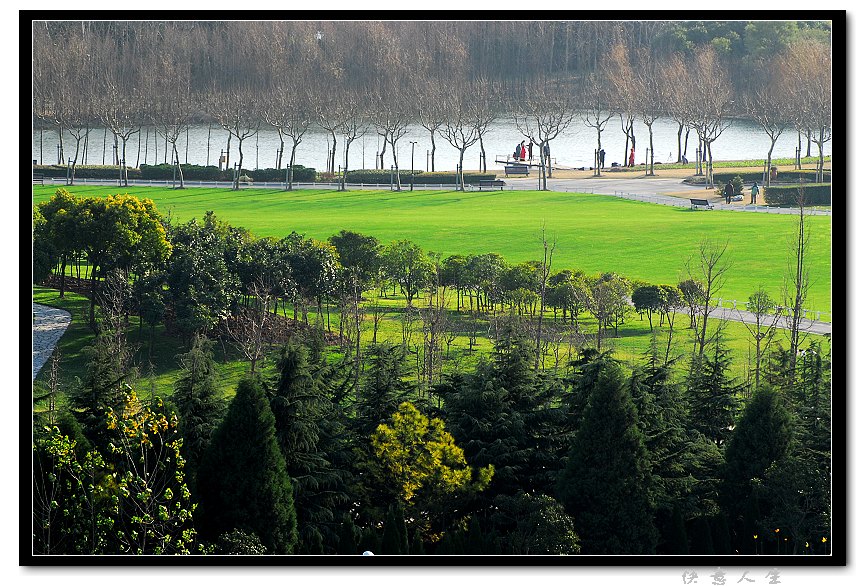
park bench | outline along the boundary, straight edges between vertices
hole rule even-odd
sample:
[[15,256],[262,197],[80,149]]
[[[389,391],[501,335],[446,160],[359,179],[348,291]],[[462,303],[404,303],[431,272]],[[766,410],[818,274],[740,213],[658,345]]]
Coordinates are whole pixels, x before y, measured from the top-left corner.
[[522,175],[529,176],[529,166],[522,164],[506,164],[505,167],[505,176],[516,175]]
[[700,199],[690,198],[691,207],[692,211],[704,206],[706,209],[713,209],[713,205],[709,203],[709,201],[705,199]]
[[478,185],[478,189],[481,190],[486,187],[492,188],[493,187],[500,187],[501,191],[505,185],[504,181],[500,179],[496,179],[492,180],[480,179]]
[[38,183],[44,185],[44,175],[40,173],[34,173],[32,177],[32,183],[34,184]]

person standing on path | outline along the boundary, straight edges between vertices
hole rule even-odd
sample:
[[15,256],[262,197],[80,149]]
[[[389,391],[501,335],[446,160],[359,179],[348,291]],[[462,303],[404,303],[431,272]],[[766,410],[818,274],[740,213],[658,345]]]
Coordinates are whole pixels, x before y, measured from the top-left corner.
[[598,151],[599,161],[599,167],[603,169],[605,165],[604,163],[605,159],[605,151],[603,148]]
[[530,142],[528,146],[528,160],[531,161],[533,160],[533,142]]
[[520,160],[525,162],[526,158],[526,152],[525,141],[521,141],[521,151]]
[[724,193],[726,201],[726,204],[730,205],[734,192],[734,190],[731,179],[730,181],[729,179],[724,189]]
[[629,165],[630,167],[634,167],[635,159],[635,151],[634,147],[632,147],[630,152],[629,159]]
[[751,205],[756,205],[756,200],[757,196],[759,193],[759,187],[756,181],[752,184],[751,191]]

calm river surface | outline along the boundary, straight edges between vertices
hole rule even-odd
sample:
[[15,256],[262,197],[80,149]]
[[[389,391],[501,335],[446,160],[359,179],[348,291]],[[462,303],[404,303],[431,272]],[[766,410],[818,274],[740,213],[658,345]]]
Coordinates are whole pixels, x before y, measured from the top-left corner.
[[[767,136],[754,122],[735,119],[712,146],[715,160],[764,159],[770,143]],[[559,166],[578,167],[591,165],[597,132],[576,117],[570,127],[551,143],[551,155]],[[228,133],[217,126],[204,125],[190,126],[187,140],[184,133],[178,142],[178,151],[182,162],[216,165],[221,150],[226,148]],[[492,123],[484,139],[488,169],[501,169],[495,158],[513,152],[515,145],[523,139],[511,119],[499,119]],[[274,167],[279,143],[277,132],[264,126],[259,134],[243,141],[244,167],[249,169]],[[153,128],[143,127],[140,134],[133,135],[127,144],[127,165],[167,163],[164,138],[155,136]],[[411,141],[416,141],[414,149],[414,169],[429,170],[428,152],[432,147],[429,133],[420,126],[412,126],[398,144],[398,159],[401,170],[411,168]],[[330,135],[313,126],[298,147],[295,163],[321,170],[325,169]],[[677,150],[677,124],[670,119],[658,119],[653,126],[655,161],[674,162]],[[349,168],[375,168],[374,152],[380,149],[381,140],[371,128],[366,135],[351,144]],[[606,152],[606,165],[625,161],[625,139],[618,116],[613,115],[602,134],[602,145]],[[103,128],[93,128],[90,132],[85,164],[111,164],[113,160],[111,132],[105,133]],[[56,164],[58,160],[56,129],[32,132],[32,158],[42,164]],[[440,171],[456,169],[459,153],[441,137],[436,135],[435,169]],[[794,156],[799,139],[795,130],[787,130],[780,137],[773,152],[773,158]],[[649,130],[638,120],[635,124],[637,165],[645,161]],[[477,143],[467,150],[464,164],[466,170],[479,168],[480,148]],[[68,134],[63,140],[66,158],[74,157],[74,139]],[[697,143],[693,130],[688,141],[687,158],[693,162]],[[237,139],[231,139],[229,162],[233,164],[238,160]],[[385,156],[386,168],[394,163],[389,149]],[[825,155],[831,154],[831,141],[824,146]],[[803,155],[807,152],[806,138],[802,136]],[[290,153],[290,142],[286,147],[285,164]],[[811,155],[817,156],[817,147],[812,144]],[[343,148],[342,140],[338,138],[339,153]],[[337,165],[343,164],[338,152]]]

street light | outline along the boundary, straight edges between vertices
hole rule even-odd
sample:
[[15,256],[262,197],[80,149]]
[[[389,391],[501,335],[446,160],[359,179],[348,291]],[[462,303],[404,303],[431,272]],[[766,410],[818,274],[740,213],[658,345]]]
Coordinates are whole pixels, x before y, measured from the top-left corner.
[[413,191],[414,179],[413,181],[414,173],[414,148],[418,141],[410,141],[411,147],[411,180],[410,191]]

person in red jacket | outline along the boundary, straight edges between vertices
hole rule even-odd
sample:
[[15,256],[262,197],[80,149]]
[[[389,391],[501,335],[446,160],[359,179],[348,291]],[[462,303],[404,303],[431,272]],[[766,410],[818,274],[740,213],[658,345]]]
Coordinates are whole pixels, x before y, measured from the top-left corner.
[[520,156],[521,161],[525,161],[526,159],[526,152],[525,141],[522,141],[521,144],[521,158]]
[[630,152],[629,161],[629,166],[633,168],[635,161],[635,151],[634,147],[632,147]]

